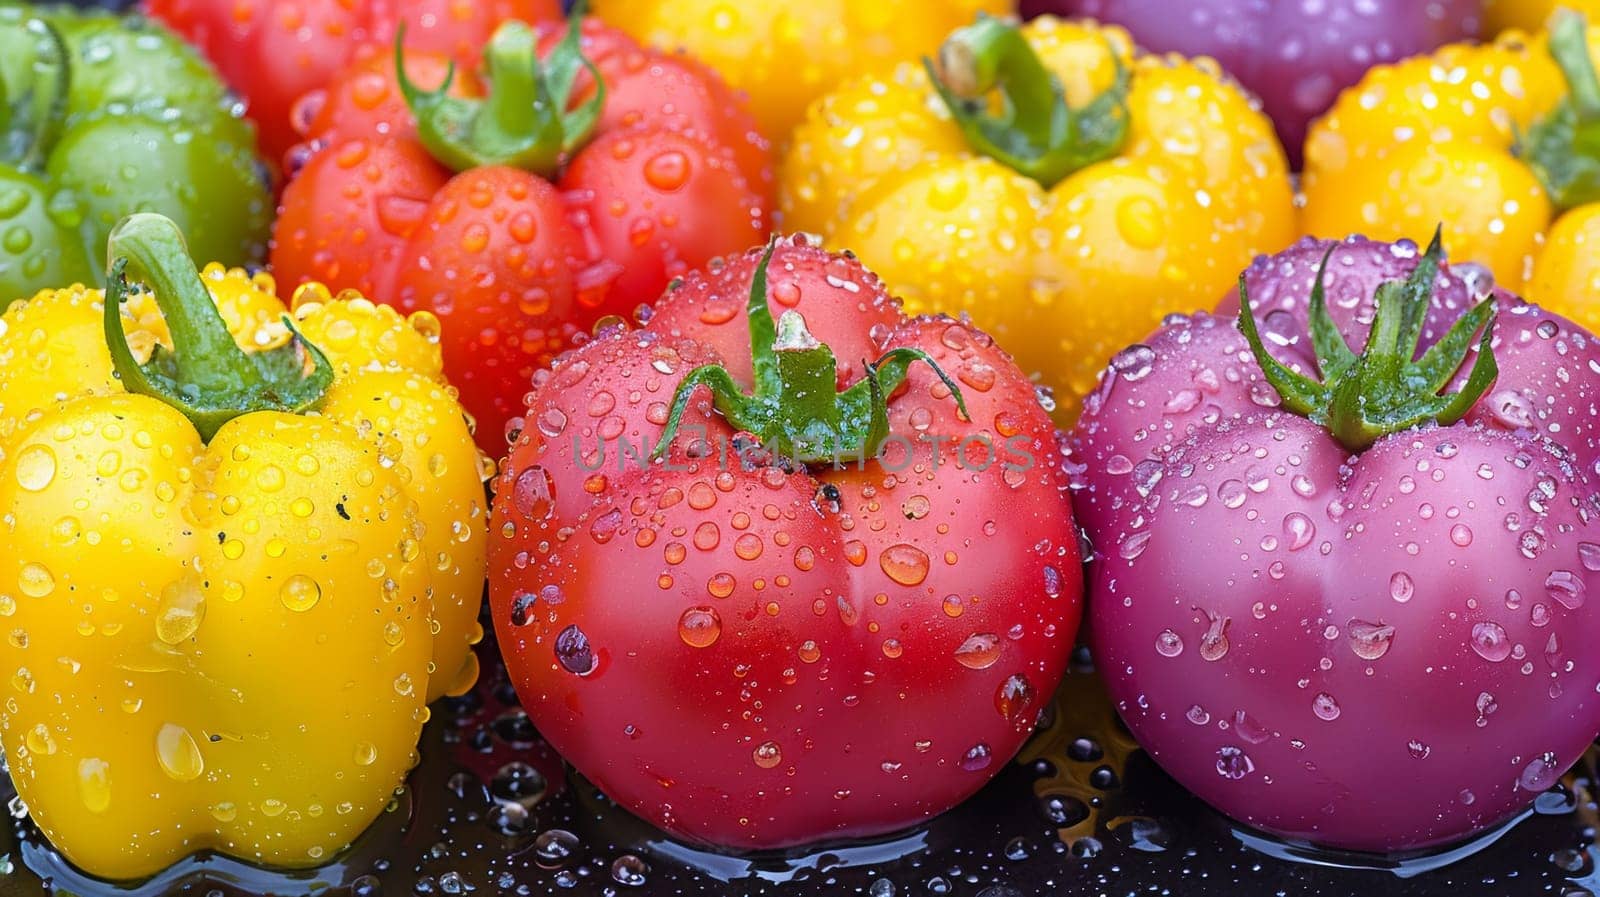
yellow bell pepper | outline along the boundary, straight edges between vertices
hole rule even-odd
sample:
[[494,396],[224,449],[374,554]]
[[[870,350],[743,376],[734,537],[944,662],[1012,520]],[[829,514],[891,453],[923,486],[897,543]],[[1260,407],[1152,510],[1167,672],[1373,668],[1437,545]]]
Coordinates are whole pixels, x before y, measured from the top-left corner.
[[[442,376],[435,318],[422,313],[406,321],[391,309],[309,285],[296,292],[292,329],[269,276],[210,265],[198,276],[174,224],[158,215],[135,215],[112,232],[109,292],[79,287],[44,291],[0,316],[0,628],[8,634],[0,651],[0,734],[16,787],[41,830],[68,859],[92,874],[119,880],[150,875],[193,851],[211,849],[273,867],[318,865],[333,857],[380,814],[412,765],[429,698],[471,686],[485,561],[484,470],[460,407]],[[129,275],[150,289],[128,295]]]
[[1269,120],[1208,61],[1136,54],[1122,28],[1041,17],[1020,28],[987,17],[955,32],[943,46],[938,66],[903,65],[890,76],[858,79],[812,105],[782,164],[780,184],[785,227],[819,234],[834,248],[851,249],[915,312],[966,312],[1057,393],[1059,420],[1070,421],[1112,354],[1147,335],[1165,314],[1211,307],[1254,256],[1286,246],[1294,236],[1295,214],[1285,159]]
[[1600,34],[1574,13],[1557,13],[1548,36],[1508,31],[1490,44],[1451,44],[1430,55],[1372,69],[1310,130],[1305,152],[1303,229],[1310,234],[1332,238],[1356,231],[1381,240],[1428,232],[1441,223],[1453,258],[1487,265],[1498,283],[1589,328],[1600,326],[1600,257],[1591,249],[1600,238],[1600,84],[1594,69]]
[[900,60],[933,50],[951,29],[972,19],[977,12],[1009,13],[1015,0],[810,0],[802,4],[789,0],[591,0],[595,15],[643,42],[665,48],[683,48],[721,74],[731,85],[748,93],[764,135],[779,145],[802,117],[809,103],[847,78],[890,67]]

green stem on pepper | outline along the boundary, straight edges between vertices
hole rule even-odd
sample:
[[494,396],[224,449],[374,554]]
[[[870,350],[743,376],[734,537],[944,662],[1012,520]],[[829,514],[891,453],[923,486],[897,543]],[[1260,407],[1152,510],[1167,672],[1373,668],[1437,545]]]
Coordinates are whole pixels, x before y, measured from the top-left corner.
[[[1455,321],[1445,335],[1419,358],[1415,354],[1443,255],[1438,231],[1408,280],[1383,282],[1375,294],[1376,307],[1366,346],[1360,356],[1352,352],[1326,309],[1323,280],[1329,254],[1325,255],[1311,292],[1309,323],[1313,347],[1323,379],[1320,383],[1283,365],[1269,354],[1258,332],[1243,275],[1239,281],[1240,310],[1238,324],[1268,383],[1278,392],[1285,408],[1326,427],[1341,444],[1353,451],[1363,450],[1385,435],[1433,421],[1445,426],[1461,419],[1493,383],[1499,371],[1492,351],[1494,299],[1485,299]],[[1460,392],[1439,394],[1457,373],[1480,330],[1477,358]]]
[[[235,342],[187,252],[182,236],[174,222],[160,215],[140,212],[121,221],[108,239],[108,282],[102,323],[117,377],[128,392],[152,396],[184,413],[207,442],[229,419],[263,409],[301,413],[316,407],[333,383],[333,367],[320,350],[299,337],[288,318],[284,319],[294,338],[279,348],[247,353]],[[147,362],[140,365],[129,348],[120,309],[129,292],[129,275],[147,285],[167,324],[173,347],[170,352],[158,345]],[[312,363],[309,375],[298,347],[302,347]]]
[[1548,48],[1567,85],[1568,95],[1518,141],[1515,151],[1529,166],[1541,182],[1554,205],[1563,210],[1600,200],[1600,80],[1589,52],[1587,22],[1581,14],[1561,7],[1552,15],[1549,26]]
[[[591,137],[604,105],[606,88],[595,65],[581,53],[581,30],[584,3],[573,6],[566,35],[542,61],[537,54],[537,37],[529,25],[516,21],[503,22],[484,49],[485,70],[490,90],[484,98],[461,98],[447,95],[455,73],[453,62],[442,85],[425,91],[409,80],[404,67],[404,27],[397,32],[394,51],[398,83],[417,121],[419,138],[436,160],[456,171],[491,165],[508,165],[550,178],[566,158]],[[588,69],[594,81],[594,95],[574,109],[568,108],[579,70]]]
[[963,417],[968,415],[961,390],[925,351],[907,346],[888,351],[875,362],[865,364],[865,377],[841,393],[837,389],[837,361],[830,347],[813,337],[799,312],[788,310],[774,323],[768,303],[768,268],[774,249],[770,244],[756,268],[747,304],[754,385],[753,393],[747,395],[724,367],[713,364],[691,370],[677,388],[655,457],[664,454],[677,434],[683,418],[698,386],[709,388],[715,409],[736,429],[751,433],[772,453],[802,463],[859,461],[874,457],[889,434],[887,399],[904,381],[912,362],[927,363],[951,392]]
[[[1070,108],[1059,80],[1047,69],[1015,25],[981,14],[975,23],[955,30],[940,48],[938,65],[924,59],[933,84],[972,148],[1049,187],[1081,168],[1116,155],[1126,139],[1129,125],[1128,96],[1131,77],[1113,47],[1111,57],[1116,70],[1114,84],[1081,109]],[[999,90],[1000,111],[991,113],[990,94]]]

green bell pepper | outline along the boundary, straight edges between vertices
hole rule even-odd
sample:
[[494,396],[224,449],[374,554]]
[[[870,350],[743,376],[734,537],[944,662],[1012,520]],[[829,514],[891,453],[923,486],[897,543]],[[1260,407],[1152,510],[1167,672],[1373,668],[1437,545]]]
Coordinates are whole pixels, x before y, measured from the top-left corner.
[[273,206],[265,168],[256,156],[254,128],[206,62],[180,39],[151,20],[60,7],[0,2],[0,309],[43,288],[72,283],[103,285],[107,235],[120,219],[140,210],[164,214],[179,224],[194,255],[237,265],[262,260]]

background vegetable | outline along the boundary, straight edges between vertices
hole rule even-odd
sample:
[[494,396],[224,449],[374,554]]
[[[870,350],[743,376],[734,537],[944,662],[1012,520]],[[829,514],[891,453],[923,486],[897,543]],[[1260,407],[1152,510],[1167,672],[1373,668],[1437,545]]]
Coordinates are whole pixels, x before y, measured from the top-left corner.
[[1021,11],[1026,16],[1045,14],[1089,17],[1128,28],[1137,44],[1153,52],[1212,57],[1262,101],[1264,111],[1272,118],[1292,168],[1300,167],[1301,148],[1309,122],[1329,107],[1340,90],[1356,82],[1366,68],[1432,50],[1443,43],[1475,37],[1480,29],[1482,0],[1325,0],[1315,3],[1262,0],[1193,0],[1175,6],[1167,0],[1022,0]]
[[1600,322],[1600,306],[1591,301],[1600,273],[1586,239],[1597,230],[1600,168],[1589,135],[1600,121],[1600,86],[1591,61],[1600,35],[1571,14],[1556,17],[1550,37],[1509,32],[1490,45],[1452,44],[1429,56],[1374,68],[1313,127],[1306,146],[1304,229],[1315,236],[1336,236],[1357,232],[1388,240],[1442,226],[1455,256],[1487,265],[1500,282],[1537,303],[1586,324]]
[[734,4],[717,0],[593,0],[594,14],[644,43],[666,49],[682,48],[718,70],[734,88],[747,92],[764,134],[780,146],[812,101],[845,80],[890,67],[901,60],[932,52],[951,29],[970,22],[977,13],[1006,14],[1012,7],[1010,0],[821,0],[799,4],[788,0],[746,0]]
[[1595,0],[1485,0],[1482,37],[1486,40],[1491,40],[1505,30],[1515,28],[1528,32],[1542,28],[1556,8],[1563,7],[1583,14],[1592,19],[1600,16],[1600,3]]
[[[1600,452],[1592,406],[1600,390],[1600,341],[1568,321],[1497,290],[1472,266],[1439,269],[1397,288],[1428,260],[1414,243],[1384,244],[1353,238],[1337,244],[1310,239],[1251,266],[1244,278],[1265,345],[1275,359],[1325,383],[1345,382],[1337,340],[1363,347],[1377,300],[1404,318],[1379,313],[1371,330],[1379,346],[1400,334],[1398,354],[1375,361],[1393,377],[1412,356],[1406,334],[1419,332],[1422,350],[1438,347],[1459,318],[1454,347],[1428,377],[1407,371],[1410,407],[1471,404],[1459,423],[1411,428],[1400,413],[1365,450],[1340,417],[1302,409],[1268,382],[1235,326],[1234,303],[1168,325],[1116,357],[1073,436],[1076,509],[1096,550],[1091,565],[1092,641],[1112,695],[1135,737],[1179,782],[1230,816],[1284,837],[1340,848],[1388,852],[1450,843],[1504,821],[1553,784],[1600,730],[1600,655],[1591,647],[1595,605],[1585,599],[1598,563],[1592,474]],[[1387,395],[1362,386],[1365,403],[1348,396],[1347,411],[1382,417]],[[1327,326],[1316,325],[1314,289],[1323,260]],[[1489,307],[1499,309],[1491,340],[1479,332]]]
[[657,297],[671,278],[765,236],[772,202],[767,147],[741,103],[709,70],[683,57],[641,49],[625,36],[592,21],[538,33],[521,23],[503,25],[489,45],[482,77],[465,74],[446,84],[447,57],[406,52],[406,84],[399,83],[394,63],[360,61],[336,78],[307,136],[316,150],[285,189],[272,250],[273,269],[285,283],[319,280],[335,288],[352,287],[408,312],[426,309],[445,322],[441,343],[447,370],[478,425],[478,442],[491,455],[504,452],[508,423],[514,431],[531,375],[605,316],[628,316]]
[[218,67],[224,79],[246,102],[248,114],[258,124],[263,152],[277,166],[298,139],[292,113],[296,102],[309,93],[324,88],[338,71],[366,55],[388,56],[398,27],[406,24],[408,48],[446,55],[469,67],[477,64],[483,45],[498,25],[506,20],[542,21],[561,17],[559,0],[379,0],[370,3],[341,0],[145,0],[145,9],[188,39]]
[[[985,333],[945,317],[906,319],[876,277],[850,258],[821,251],[799,239],[778,241],[767,264],[756,250],[689,277],[666,295],[642,331],[609,330],[538,376],[523,431],[496,486],[490,595],[499,642],[527,711],[543,735],[611,798],[675,835],[727,847],[777,847],[890,832],[952,807],[997,773],[1022,743],[1063,672],[1079,616],[1078,544],[1065,497],[1054,428],[1025,377]],[[676,422],[679,438],[663,459],[651,460]],[[839,466],[823,443],[837,435]]]
[[[197,275],[170,220],[139,214],[112,233],[112,293],[76,287],[41,292],[0,317],[0,588],[0,611],[9,632],[0,659],[11,687],[0,721],[9,772],[35,823],[75,865],[107,879],[151,876],[189,853],[209,849],[270,866],[319,866],[331,859],[381,813],[411,766],[428,701],[472,686],[484,563],[484,503],[478,456],[460,409],[443,380],[430,316],[402,317],[356,296],[334,299],[316,284],[297,291],[291,331],[270,277],[212,264]],[[123,273],[155,291],[128,294]]]
[[173,217],[186,232],[197,253],[238,265],[262,259],[271,209],[263,173],[253,153],[254,135],[204,61],[173,35],[150,22],[58,7],[9,4],[0,7],[0,307],[44,288],[74,283],[99,284],[107,234],[122,217],[133,211],[157,211]]
[[[812,106],[793,138],[781,171],[784,226],[821,234],[829,245],[856,251],[914,311],[965,312],[1009,347],[1023,369],[1057,392],[1060,420],[1070,420],[1108,357],[1171,312],[1209,303],[1254,255],[1289,243],[1295,223],[1289,180],[1269,123],[1211,64],[1135,55],[1124,30],[1044,17],[1017,30],[992,18],[956,31],[941,54],[942,99],[924,70],[907,62],[891,76],[854,80]],[[1000,96],[1016,110],[991,115],[988,103]]]

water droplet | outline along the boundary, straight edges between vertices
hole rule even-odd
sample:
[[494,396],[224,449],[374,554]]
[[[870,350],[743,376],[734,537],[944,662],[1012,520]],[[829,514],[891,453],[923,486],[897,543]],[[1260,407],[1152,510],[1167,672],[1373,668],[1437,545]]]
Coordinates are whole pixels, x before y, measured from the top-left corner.
[[1510,654],[1512,649],[1511,641],[1503,627],[1493,622],[1478,622],[1471,628],[1470,643],[1473,649],[1480,657],[1492,662],[1503,662]]
[[1180,635],[1171,629],[1166,629],[1157,635],[1155,645],[1156,652],[1165,657],[1176,657],[1182,653],[1184,645]]
[[973,633],[955,651],[955,659],[964,667],[974,670],[982,670],[992,666],[1000,657],[1000,641],[997,635],[990,633]]
[[658,154],[647,160],[644,166],[644,177],[651,186],[664,191],[675,191],[683,187],[689,178],[691,167],[688,157],[684,153],[674,150],[670,150]]
[[1558,764],[1556,756],[1553,752],[1545,752],[1528,763],[1518,777],[1518,784],[1522,789],[1533,792],[1542,792],[1551,787],[1561,775],[1562,769]]
[[644,860],[633,854],[624,854],[616,859],[611,865],[611,875],[613,880],[620,884],[631,887],[642,887],[646,882],[649,871],[649,866]]
[[186,577],[164,587],[161,593],[155,623],[156,634],[161,641],[169,645],[176,645],[193,637],[204,619],[206,606],[204,594],[198,582]]
[[512,503],[522,516],[530,520],[545,520],[553,516],[555,508],[555,481],[553,476],[540,465],[534,465],[524,470],[515,480],[512,487]]
[[771,769],[780,764],[782,759],[781,748],[774,741],[766,741],[756,747],[752,753],[753,760],[757,766],[763,769]]
[[1031,723],[1026,714],[1033,703],[1035,695],[1034,689],[1024,674],[1014,674],[1001,683],[997,690],[994,702],[997,710],[1003,718],[1015,725],[1022,723]]
[[82,759],[78,765],[78,787],[80,798],[85,806],[91,813],[100,814],[107,810],[111,802],[111,784],[109,774],[109,765],[103,760],[91,757]]
[[711,646],[719,639],[722,632],[722,623],[716,609],[706,606],[697,606],[686,609],[680,617],[678,629],[681,640],[690,647],[703,648]]
[[46,597],[54,591],[56,584],[54,576],[48,568],[38,563],[29,562],[23,565],[18,574],[18,588],[25,595],[36,598]]
[[184,727],[171,723],[162,724],[157,734],[156,748],[159,765],[168,776],[179,782],[188,782],[198,778],[204,771],[204,762],[197,742]]
[[1117,353],[1111,360],[1111,368],[1116,371],[1120,378],[1129,382],[1137,382],[1150,374],[1154,367],[1156,354],[1152,348],[1143,344],[1135,344]]
[[979,742],[964,753],[959,763],[962,769],[971,772],[981,771],[988,768],[993,760],[991,748],[985,743]]
[[929,560],[927,554],[917,547],[903,543],[885,548],[880,555],[880,568],[896,583],[906,586],[915,586],[925,581],[929,568]]
[[1233,719],[1233,730],[1242,738],[1250,744],[1261,744],[1270,738],[1270,731],[1260,722],[1243,710],[1235,711]]
[[1219,775],[1230,780],[1239,780],[1253,772],[1255,768],[1253,761],[1242,749],[1236,746],[1229,745],[1218,748],[1216,768]]
[[30,445],[19,452],[14,463],[14,473],[18,483],[24,490],[36,492],[44,490],[52,483],[56,474],[57,462],[55,453],[48,446],[38,445]]
[[1203,611],[1208,621],[1207,629],[1200,638],[1199,653],[1202,659],[1209,662],[1218,661],[1226,655],[1230,647],[1226,633],[1232,621],[1226,616],[1213,614],[1209,611]]
[[1352,619],[1346,627],[1351,649],[1360,659],[1374,661],[1383,657],[1391,646],[1395,633],[1394,626]]
[[1123,559],[1131,561],[1137,559],[1142,553],[1153,534],[1153,530],[1141,530],[1127,534],[1121,542],[1119,548],[1119,554]]
[[1288,551],[1297,551],[1309,544],[1315,538],[1316,530],[1314,522],[1305,514],[1298,512],[1292,512],[1284,517],[1282,527]]
[[1325,692],[1320,692],[1313,698],[1312,707],[1313,711],[1317,717],[1325,721],[1334,721],[1341,715],[1341,708],[1337,701],[1329,694]]
[[539,834],[534,841],[534,853],[536,861],[542,868],[553,869],[566,864],[576,856],[580,847],[580,841],[576,835],[564,829],[550,829]]
[[557,635],[554,648],[557,659],[565,670],[581,676],[592,674],[598,663],[587,637],[576,624],[568,626]]
[[370,766],[376,761],[378,753],[376,746],[369,742],[359,742],[355,745],[353,761],[359,766]]
[[1390,597],[1398,603],[1405,603],[1411,599],[1415,591],[1414,583],[1410,576],[1403,572],[1395,572],[1390,579]]
[[1554,570],[1545,581],[1545,586],[1548,593],[1555,601],[1569,610],[1576,610],[1584,604],[1586,588],[1585,582],[1578,574],[1568,570]]
[[279,590],[279,597],[285,607],[293,612],[306,612],[317,604],[321,596],[321,588],[317,581],[305,574],[295,574],[286,579]]

